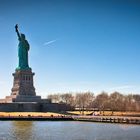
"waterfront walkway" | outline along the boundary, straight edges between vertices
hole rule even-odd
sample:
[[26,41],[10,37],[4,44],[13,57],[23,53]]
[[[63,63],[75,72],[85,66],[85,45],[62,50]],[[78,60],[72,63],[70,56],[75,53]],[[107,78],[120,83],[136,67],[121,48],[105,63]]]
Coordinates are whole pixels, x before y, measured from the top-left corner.
[[21,116],[0,116],[0,120],[13,120],[26,121],[24,120],[29,121],[80,121],[93,122],[97,122],[112,123],[116,123],[133,124],[140,124],[140,117],[132,117],[116,116],[76,116],[68,115],[52,116],[54,115],[50,116],[30,116],[32,115],[25,116],[19,115]]
[[117,116],[74,116],[74,120],[81,121],[93,122],[97,122],[112,123],[119,123],[134,124],[140,124],[140,117],[131,117]]

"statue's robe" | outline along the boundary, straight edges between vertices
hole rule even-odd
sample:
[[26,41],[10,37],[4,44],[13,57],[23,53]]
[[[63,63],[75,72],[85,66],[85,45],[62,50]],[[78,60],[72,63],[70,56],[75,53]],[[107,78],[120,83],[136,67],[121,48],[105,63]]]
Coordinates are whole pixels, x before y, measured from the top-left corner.
[[29,69],[28,61],[28,57],[29,45],[28,41],[22,38],[19,38],[18,52],[19,62],[18,69]]

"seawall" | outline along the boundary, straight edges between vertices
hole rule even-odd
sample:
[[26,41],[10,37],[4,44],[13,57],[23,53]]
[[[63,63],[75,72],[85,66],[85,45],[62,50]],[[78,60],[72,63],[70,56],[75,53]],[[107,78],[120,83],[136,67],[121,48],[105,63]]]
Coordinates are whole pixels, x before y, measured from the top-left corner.
[[29,116],[24,116],[20,115],[22,116],[0,116],[0,120],[3,121],[10,121],[8,120],[13,121],[79,121],[92,122],[109,123],[113,123],[130,124],[136,124],[140,125],[140,117],[129,117],[113,116],[68,116],[64,115],[58,116],[33,116],[27,115]]

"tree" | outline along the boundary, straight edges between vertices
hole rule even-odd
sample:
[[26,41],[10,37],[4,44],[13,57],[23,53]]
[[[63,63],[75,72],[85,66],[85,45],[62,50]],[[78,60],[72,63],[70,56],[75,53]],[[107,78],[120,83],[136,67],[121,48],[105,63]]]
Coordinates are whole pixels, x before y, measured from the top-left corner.
[[90,92],[87,92],[83,93],[77,93],[75,98],[76,106],[80,108],[81,110],[82,108],[82,112],[83,111],[89,107],[92,103],[94,98],[94,94]]
[[65,93],[60,95],[61,99],[61,101],[72,106],[74,105],[74,95],[73,97],[72,93]]
[[109,102],[110,106],[110,109],[113,111],[124,111],[125,110],[125,106],[124,102],[125,104],[125,99],[124,95],[118,92],[113,92],[110,96]]
[[128,94],[130,95],[126,95],[125,98],[125,103],[124,101],[125,107],[125,111],[135,111],[136,109],[136,103],[134,99],[132,94]]
[[135,95],[134,93],[133,98],[135,102],[135,111],[140,111],[140,95],[136,94]]
[[105,92],[100,93],[102,94],[97,95],[95,99],[93,105],[94,103],[94,108],[98,108],[100,111],[104,111],[104,110],[109,108],[109,97],[107,93]]
[[60,101],[60,94],[51,94],[47,96],[48,99],[52,99],[50,100],[54,103],[59,103]]

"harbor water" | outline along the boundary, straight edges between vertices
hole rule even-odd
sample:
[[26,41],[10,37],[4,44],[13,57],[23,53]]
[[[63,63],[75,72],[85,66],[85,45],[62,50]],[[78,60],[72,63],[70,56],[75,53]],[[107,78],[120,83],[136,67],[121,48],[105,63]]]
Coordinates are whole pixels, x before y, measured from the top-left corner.
[[0,140],[51,140],[140,140],[140,126],[138,125],[115,124],[107,123],[84,122],[76,121],[26,121],[0,121]]

